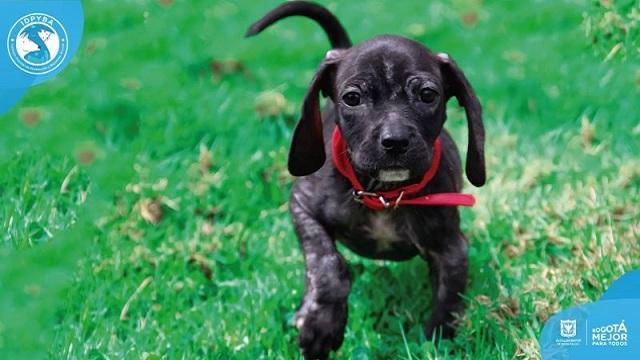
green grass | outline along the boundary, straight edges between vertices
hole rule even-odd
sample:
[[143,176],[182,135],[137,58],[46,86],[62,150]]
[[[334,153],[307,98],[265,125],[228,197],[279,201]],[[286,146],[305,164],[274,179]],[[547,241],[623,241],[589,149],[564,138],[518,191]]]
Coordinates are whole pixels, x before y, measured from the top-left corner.
[[[13,111],[0,118],[0,197],[0,223],[5,231],[0,238],[0,358],[105,359],[287,359],[300,357],[291,320],[303,291],[303,262],[285,205],[291,180],[285,169],[287,147],[304,91],[329,44],[320,29],[308,20],[291,19],[250,40],[242,38],[247,25],[279,2],[163,1],[85,1],[86,25],[83,43],[73,63],[53,81],[32,90]],[[480,200],[475,208],[462,210],[463,228],[470,241],[471,278],[458,337],[436,349],[423,338],[422,329],[430,310],[426,265],[418,259],[403,263],[364,260],[342,248],[350,263],[355,280],[349,303],[350,316],[344,344],[335,358],[374,359],[539,359],[537,338],[546,319],[560,309],[597,299],[611,282],[625,272],[640,266],[640,108],[640,65],[614,58],[606,63],[584,34],[583,14],[593,10],[591,2],[555,1],[520,2],[434,1],[426,2],[324,2],[336,11],[356,43],[378,33],[397,33],[417,39],[436,51],[446,51],[464,68],[485,107],[489,183],[483,188],[466,187]],[[448,128],[464,150],[466,131],[463,113],[451,102]]]

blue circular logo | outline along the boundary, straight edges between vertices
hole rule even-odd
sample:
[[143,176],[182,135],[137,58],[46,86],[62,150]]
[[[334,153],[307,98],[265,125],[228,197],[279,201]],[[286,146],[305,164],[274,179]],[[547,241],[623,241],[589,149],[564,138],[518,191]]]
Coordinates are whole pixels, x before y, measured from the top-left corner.
[[66,57],[68,49],[68,37],[65,28],[57,19],[50,15],[43,13],[33,13],[21,17],[12,27],[7,40],[7,46],[10,57],[13,63],[21,70],[29,74],[38,75],[46,74],[55,70],[62,65]]

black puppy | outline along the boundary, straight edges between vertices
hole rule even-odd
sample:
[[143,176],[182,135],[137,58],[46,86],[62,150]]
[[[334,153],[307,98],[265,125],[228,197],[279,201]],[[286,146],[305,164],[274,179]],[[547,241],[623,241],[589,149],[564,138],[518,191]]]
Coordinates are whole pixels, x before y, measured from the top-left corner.
[[[469,130],[466,172],[471,183],[478,187],[485,183],[484,134],[480,104],[464,74],[446,54],[436,55],[417,42],[397,36],[379,36],[353,47],[340,22],[326,9],[313,3],[292,0],[275,9],[250,27],[247,36],[255,35],[282,18],[296,15],[308,17],[319,23],[327,33],[333,47],[321,64],[304,99],[301,118],[295,130],[289,154],[288,170],[297,177],[290,199],[290,210],[305,259],[305,293],[295,321],[300,333],[299,342],[306,359],[327,358],[330,351],[340,348],[347,319],[347,300],[351,283],[347,264],[336,248],[335,238],[362,256],[377,259],[406,260],[418,255],[428,261],[433,292],[433,311],[424,331],[427,339],[448,338],[454,336],[454,320],[463,310],[462,294],[467,282],[467,241],[460,229],[457,205],[473,205],[473,196],[458,193],[462,186],[461,166],[457,148],[444,127],[447,101],[454,96],[465,109]],[[329,98],[322,118],[319,108],[319,92]],[[325,161],[327,153],[334,161]]]

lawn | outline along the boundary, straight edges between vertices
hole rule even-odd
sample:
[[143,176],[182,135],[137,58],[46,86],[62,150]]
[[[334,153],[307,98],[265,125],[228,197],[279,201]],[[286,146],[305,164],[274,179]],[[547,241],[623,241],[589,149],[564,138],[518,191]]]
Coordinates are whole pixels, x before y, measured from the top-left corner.
[[[0,359],[299,359],[292,319],[303,290],[303,262],[285,205],[292,179],[286,171],[287,148],[303,94],[329,43],[318,26],[305,19],[289,19],[255,38],[244,39],[245,28],[280,1],[242,1],[141,0],[135,1],[86,1],[84,42],[71,65],[54,80],[35,88],[10,112],[0,118],[0,198]],[[418,259],[402,263],[365,260],[343,248],[355,279],[349,302],[349,318],[344,344],[335,358],[376,359],[539,359],[538,336],[546,319],[563,308],[596,300],[614,279],[640,265],[640,60],[633,48],[613,53],[593,46],[584,15],[602,11],[594,2],[545,0],[530,2],[464,0],[395,2],[369,1],[323,2],[336,12],[356,43],[376,34],[395,33],[414,38],[438,52],[447,51],[464,69],[486,109],[488,184],[481,188],[465,187],[479,199],[473,209],[462,209],[463,229],[470,241],[470,282],[458,336],[436,348],[421,335],[431,305],[426,264]],[[463,112],[451,101],[447,127],[463,150],[467,132]]]

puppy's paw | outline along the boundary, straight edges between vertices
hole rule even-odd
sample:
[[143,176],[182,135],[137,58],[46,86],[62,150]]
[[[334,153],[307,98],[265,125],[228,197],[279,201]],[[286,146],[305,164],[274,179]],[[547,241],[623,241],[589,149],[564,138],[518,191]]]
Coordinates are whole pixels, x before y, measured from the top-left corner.
[[347,305],[346,301],[326,303],[318,303],[314,301],[305,300],[296,315],[295,324],[299,331],[299,344],[305,359],[310,360],[323,359],[328,359],[329,353],[338,349],[342,344],[344,337],[344,331],[347,320]]
[[437,343],[439,340],[448,339],[452,339],[455,335],[455,328],[452,324],[444,322],[430,320],[425,327],[424,332],[427,341],[433,341]]

